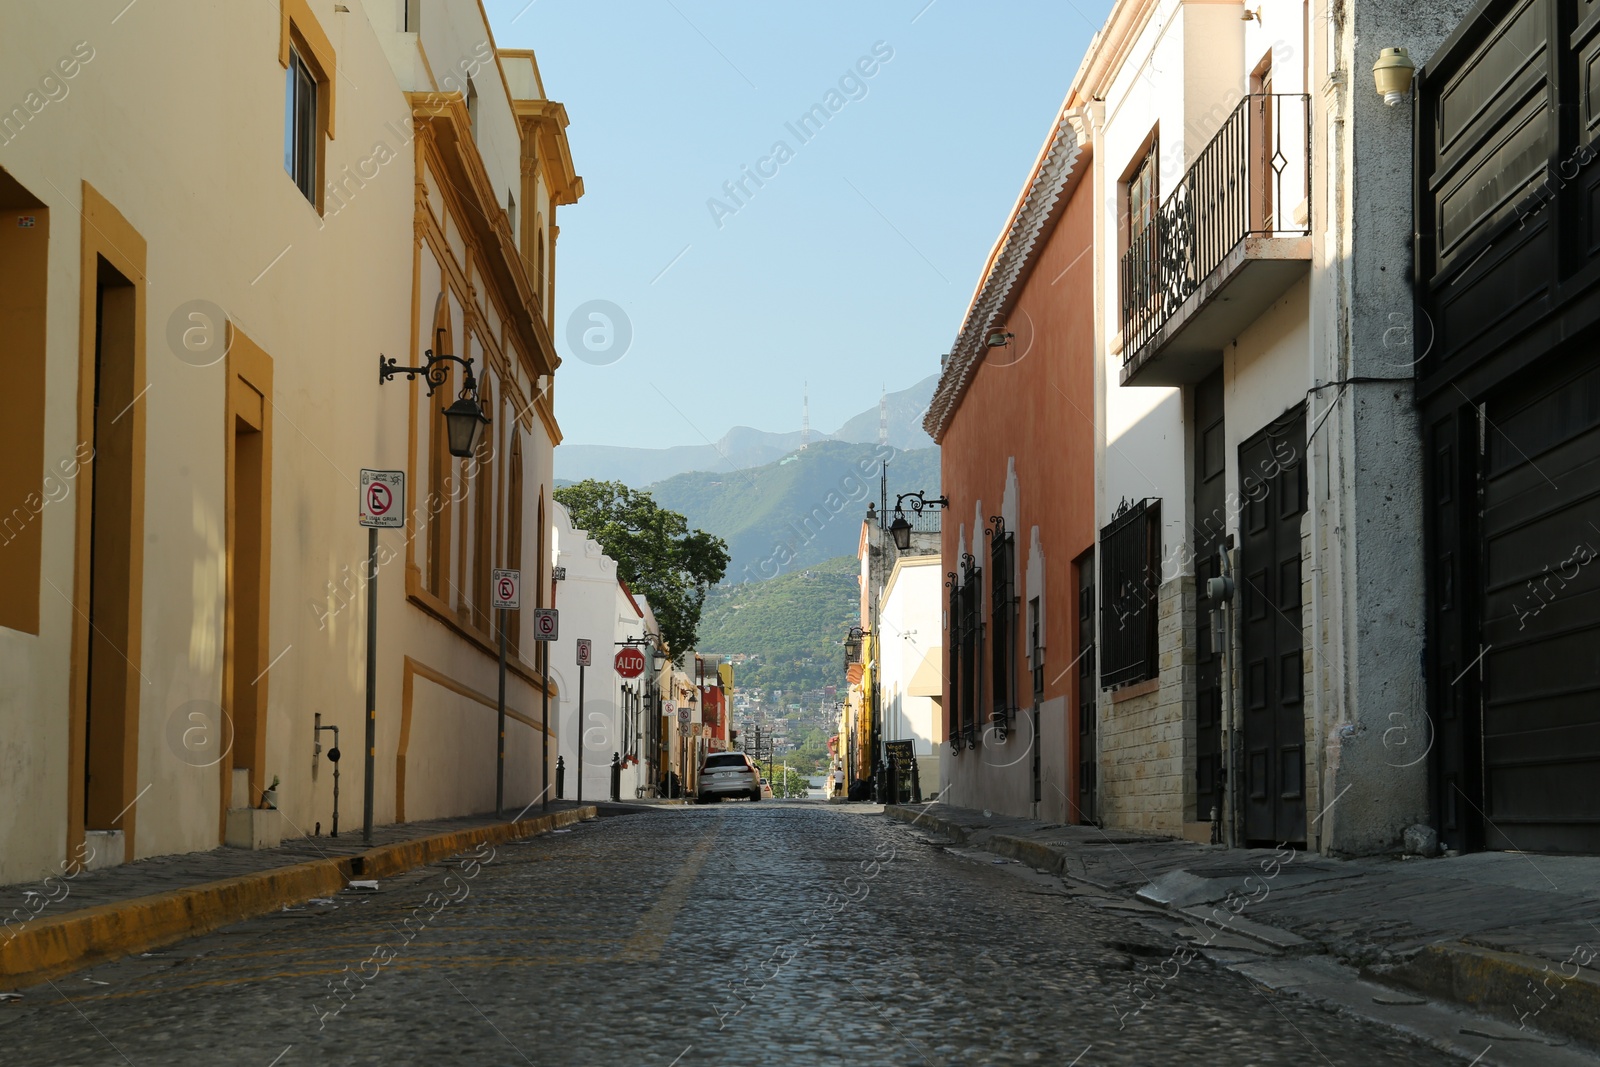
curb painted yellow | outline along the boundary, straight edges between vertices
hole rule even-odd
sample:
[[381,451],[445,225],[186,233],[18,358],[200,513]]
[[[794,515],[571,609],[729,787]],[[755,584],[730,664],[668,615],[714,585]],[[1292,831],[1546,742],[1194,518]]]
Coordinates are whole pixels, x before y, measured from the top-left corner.
[[481,843],[497,844],[529,837],[598,816],[596,807],[588,805],[544,816],[450,832],[379,847],[358,855],[316,860],[71,912],[53,918],[43,914],[0,945],[0,980],[13,987],[32,985],[93,964],[157,948],[320,896],[332,896],[353,878],[387,878],[466,851]]

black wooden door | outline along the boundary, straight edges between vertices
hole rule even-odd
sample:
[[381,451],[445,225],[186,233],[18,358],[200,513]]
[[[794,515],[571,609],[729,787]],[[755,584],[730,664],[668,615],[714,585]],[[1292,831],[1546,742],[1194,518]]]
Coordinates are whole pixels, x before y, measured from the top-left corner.
[[1095,648],[1095,631],[1096,619],[1095,588],[1096,563],[1093,549],[1078,559],[1075,565],[1079,597],[1077,668],[1078,724],[1077,808],[1076,823],[1096,823],[1095,797],[1097,756],[1095,730],[1098,684]]
[[1486,846],[1524,850],[1600,852],[1600,638],[1600,368],[1588,354],[1589,370],[1576,377],[1546,375],[1541,385],[1511,400],[1487,402],[1483,427],[1482,488],[1482,730]]
[[1301,619],[1301,518],[1306,506],[1304,467],[1305,437],[1304,407],[1300,405],[1240,446],[1240,488],[1242,499],[1239,581],[1241,662],[1243,686],[1242,712],[1245,836],[1250,843],[1304,843],[1306,822],[1304,779],[1303,646]]
[[1431,770],[1435,821],[1441,844],[1464,852],[1483,848],[1479,682],[1482,670],[1477,621],[1481,598],[1471,591],[1479,588],[1479,551],[1466,547],[1478,544],[1481,418],[1476,406],[1462,404],[1432,426],[1427,491],[1432,520],[1426,551],[1429,588],[1428,680],[1430,716],[1422,730],[1385,728],[1385,764],[1401,770],[1416,766],[1432,754]]
[[1192,450],[1194,470],[1194,507],[1191,544],[1198,605],[1192,638],[1196,653],[1196,771],[1197,819],[1209,821],[1213,809],[1220,811],[1224,801],[1221,716],[1221,657],[1212,640],[1212,613],[1216,606],[1206,597],[1207,581],[1221,573],[1218,552],[1225,539],[1227,525],[1226,478],[1226,452],[1222,377],[1220,369],[1198,385],[1194,397],[1194,436]]

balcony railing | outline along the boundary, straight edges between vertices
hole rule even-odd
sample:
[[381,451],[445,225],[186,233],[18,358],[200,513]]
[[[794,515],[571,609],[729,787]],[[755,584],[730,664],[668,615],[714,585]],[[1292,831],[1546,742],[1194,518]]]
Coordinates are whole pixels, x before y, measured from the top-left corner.
[[1122,339],[1125,365],[1134,363],[1141,351],[1240,242],[1252,237],[1302,237],[1310,233],[1310,106],[1307,94],[1256,94],[1246,96],[1195,160],[1171,195],[1161,204],[1152,223],[1133,240],[1121,260]]

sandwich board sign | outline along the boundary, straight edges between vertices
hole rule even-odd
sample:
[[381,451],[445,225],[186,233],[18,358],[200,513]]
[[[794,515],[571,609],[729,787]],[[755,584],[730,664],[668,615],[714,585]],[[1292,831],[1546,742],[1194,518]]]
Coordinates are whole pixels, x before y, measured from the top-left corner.
[[404,528],[406,472],[398,470],[377,470],[361,469],[360,474],[360,525],[369,528]]

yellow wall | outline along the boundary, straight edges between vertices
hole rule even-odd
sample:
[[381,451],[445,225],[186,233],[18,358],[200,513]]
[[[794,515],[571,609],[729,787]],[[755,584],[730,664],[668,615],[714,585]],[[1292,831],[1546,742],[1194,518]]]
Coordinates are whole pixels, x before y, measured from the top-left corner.
[[[125,598],[133,613],[115,642],[128,667],[118,702],[132,731],[118,792],[128,857],[210,848],[219,844],[234,764],[251,767],[253,794],[277,776],[287,836],[331,823],[331,765],[314,756],[313,715],[342,728],[341,826],[361,818],[367,534],[355,521],[361,467],[407,470],[411,509],[427,503],[433,413],[459,390],[460,368],[431,400],[418,382],[377,380],[379,353],[414,365],[433,344],[434,304],[446,292],[456,355],[470,355],[494,400],[484,507],[453,507],[442,594],[417,587],[434,524],[380,531],[376,820],[483,810],[485,776],[493,789],[493,712],[478,697],[495,692],[495,635],[472,605],[474,577],[511,558],[508,464],[513,428],[523,460],[521,559],[534,561],[558,424],[536,381],[557,363],[546,323],[534,321],[533,284],[504,210],[505,192],[524,189],[522,132],[476,5],[429,5],[422,35],[400,33],[397,4],[285,0],[281,7],[332,74],[321,212],[284,172],[282,35],[263,33],[257,4],[137,5],[108,27],[102,13],[71,4],[27,5],[10,15],[0,46],[3,98],[21,100],[52,70],[52,96],[0,145],[0,167],[42,206],[34,230],[2,229],[0,260],[14,265],[17,242],[49,240],[48,266],[8,289],[9,360],[37,353],[15,377],[39,423],[10,422],[16,470],[0,476],[0,503],[36,484],[85,440],[84,384],[95,346],[85,335],[99,256],[135,283],[136,338],[122,370],[137,399],[116,428],[131,448]],[[31,520],[37,563],[30,619],[27,568],[6,564],[0,610],[0,885],[57,865],[83,828],[86,554],[90,463],[60,500],[46,503]],[[537,725],[513,718],[506,800],[526,803],[537,789]],[[264,727],[220,755],[189,728],[255,701]],[[508,702],[525,717],[539,712],[535,668],[523,658],[508,678]],[[249,555],[251,514],[264,514],[256,598],[233,564]],[[470,70],[481,106],[474,143],[456,84]],[[517,203],[524,224],[549,197],[537,172],[532,203]],[[242,476],[258,444],[265,485],[253,490]],[[214,42],[164,64],[174,41]],[[29,341],[23,297],[33,301],[42,338]],[[239,432],[259,419],[260,441]]]

